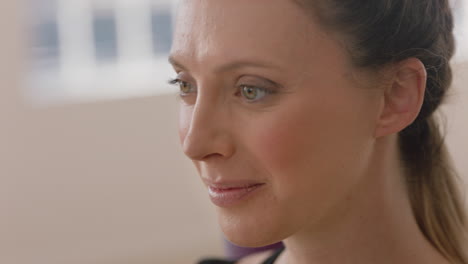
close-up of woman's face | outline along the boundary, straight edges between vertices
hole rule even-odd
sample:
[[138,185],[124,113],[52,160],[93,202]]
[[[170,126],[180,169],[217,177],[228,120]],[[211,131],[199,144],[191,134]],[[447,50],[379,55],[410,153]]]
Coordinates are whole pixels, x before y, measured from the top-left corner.
[[380,90],[363,77],[356,79],[357,72],[351,65],[348,54],[341,44],[323,29],[293,1],[275,0],[191,0],[181,2],[170,60],[176,72],[175,82],[181,89],[179,128],[180,141],[186,155],[193,161],[212,201],[216,206],[222,231],[231,242],[244,246],[261,246],[279,241],[299,231],[310,230],[324,225],[346,213],[346,208],[362,178],[362,171],[367,165],[374,136]]

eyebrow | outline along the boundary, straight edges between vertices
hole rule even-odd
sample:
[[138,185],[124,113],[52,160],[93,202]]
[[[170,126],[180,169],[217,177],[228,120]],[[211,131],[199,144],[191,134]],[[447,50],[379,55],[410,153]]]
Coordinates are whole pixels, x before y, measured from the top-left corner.
[[[271,63],[267,62],[256,61],[246,60],[236,60],[238,61],[233,61],[218,67],[214,70],[214,73],[218,73],[231,71],[239,68],[246,67],[267,68],[274,68],[278,69],[279,67]],[[180,68],[184,70],[188,70],[187,69],[183,64],[178,61],[177,61],[175,57],[171,55],[168,59],[168,62],[174,66]]]

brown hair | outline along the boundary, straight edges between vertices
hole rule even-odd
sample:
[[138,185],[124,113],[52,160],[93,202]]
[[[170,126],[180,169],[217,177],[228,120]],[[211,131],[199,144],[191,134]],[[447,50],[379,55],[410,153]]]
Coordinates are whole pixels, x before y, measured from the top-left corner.
[[361,68],[375,69],[410,58],[417,58],[425,65],[428,76],[424,102],[417,120],[399,134],[399,144],[403,163],[407,171],[406,179],[408,192],[415,217],[420,229],[427,239],[449,260],[454,263],[468,264],[468,258],[464,249],[465,244],[466,220],[463,200],[457,187],[458,178],[451,165],[442,134],[434,116],[436,110],[443,101],[452,82],[452,73],[449,62],[453,55],[455,48],[453,32],[453,17],[448,0],[295,0],[301,6],[310,9],[320,25],[331,32],[336,33],[348,51],[354,65]]

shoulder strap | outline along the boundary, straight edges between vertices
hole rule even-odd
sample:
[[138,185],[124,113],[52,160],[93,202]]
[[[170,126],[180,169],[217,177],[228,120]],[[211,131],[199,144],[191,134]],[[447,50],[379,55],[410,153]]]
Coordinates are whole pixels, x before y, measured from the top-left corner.
[[274,263],[279,256],[284,250],[284,248],[280,248],[282,249],[277,250],[275,253],[262,263],[263,264],[274,264]]
[[197,263],[200,264],[235,264],[235,262],[233,261],[222,260],[216,259],[207,259],[203,260]]

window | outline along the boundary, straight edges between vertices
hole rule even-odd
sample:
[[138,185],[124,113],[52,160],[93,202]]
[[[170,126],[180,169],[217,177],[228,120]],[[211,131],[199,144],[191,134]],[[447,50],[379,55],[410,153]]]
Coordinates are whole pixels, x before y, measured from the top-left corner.
[[159,94],[174,90],[165,83],[172,74],[171,66],[167,63],[167,56],[171,46],[173,17],[176,0],[150,0],[146,1],[132,0],[81,0],[77,1],[63,0],[31,0],[29,17],[33,17],[30,21],[30,70],[25,93],[31,102],[40,104],[71,103],[93,100],[102,100]]
[[117,32],[115,20],[115,15],[112,10],[105,12],[95,12],[93,15],[93,38],[94,42],[95,52],[96,61],[108,61],[115,62],[117,59]]
[[453,0],[453,7],[455,18],[455,32],[457,40],[456,60],[464,61],[468,60],[468,2],[464,0]]
[[56,21],[51,17],[38,22],[33,29],[34,36],[33,37],[35,43],[33,44],[34,50],[32,50],[33,62],[37,63],[36,67],[57,67],[60,55],[60,45],[58,35],[58,30]]
[[151,19],[152,36],[153,44],[153,50],[156,55],[161,54],[165,54],[169,52],[171,45],[172,38],[172,34],[171,30],[172,28],[171,21],[172,23],[172,18],[170,14],[161,10],[154,9],[152,10]]

